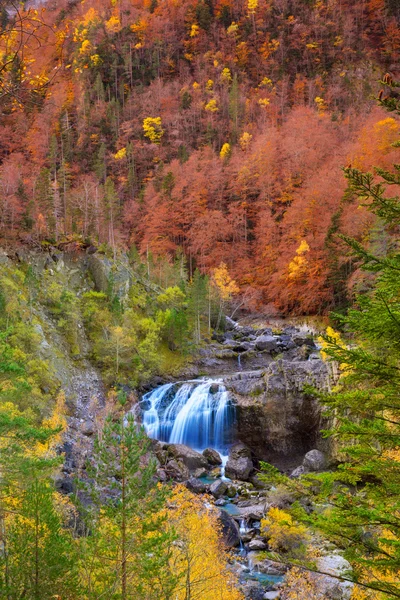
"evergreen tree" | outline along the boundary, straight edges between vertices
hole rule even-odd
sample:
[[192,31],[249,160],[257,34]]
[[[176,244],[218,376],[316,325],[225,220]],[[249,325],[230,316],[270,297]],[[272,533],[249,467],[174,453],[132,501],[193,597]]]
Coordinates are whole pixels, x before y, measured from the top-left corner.
[[[400,598],[400,451],[400,254],[396,248],[384,255],[375,255],[354,240],[341,236],[347,242],[365,270],[375,273],[375,282],[370,293],[359,297],[354,308],[350,309],[346,316],[334,315],[353,342],[350,346],[331,328],[323,340],[323,352],[342,367],[338,386],[330,393],[318,395],[327,409],[334,427],[325,433],[331,437],[342,462],[336,471],[318,476],[321,487],[318,500],[329,507],[305,518],[343,549],[353,568],[352,578],[362,586],[382,592],[382,598]],[[351,167],[344,170],[349,183],[348,195],[357,199],[393,232],[400,226],[400,197],[388,195],[388,187],[400,184],[400,166],[395,164],[393,171],[376,168],[375,174],[362,172]],[[315,476],[309,476],[311,487],[315,486]]]
[[83,549],[82,559],[85,566],[85,579],[87,599],[105,597],[123,600],[134,598],[138,600],[157,599],[167,600],[173,597],[172,593],[177,579],[170,570],[171,545],[176,535],[166,528],[166,514],[163,509],[168,492],[167,486],[157,485],[154,478],[156,466],[154,459],[149,456],[150,442],[143,430],[136,425],[132,416],[114,416],[106,419],[102,434],[96,441],[93,461],[95,486],[92,490],[97,509],[89,521],[90,535],[82,541]]
[[79,597],[78,588],[78,576],[74,542],[71,533],[63,527],[61,517],[55,506],[55,499],[54,492],[49,483],[36,479],[27,487],[16,507],[17,513],[11,520],[7,537],[7,561],[5,565],[7,576],[7,583],[5,587],[6,597],[10,600],[28,598],[35,600],[48,600],[58,596],[64,599],[74,600]]

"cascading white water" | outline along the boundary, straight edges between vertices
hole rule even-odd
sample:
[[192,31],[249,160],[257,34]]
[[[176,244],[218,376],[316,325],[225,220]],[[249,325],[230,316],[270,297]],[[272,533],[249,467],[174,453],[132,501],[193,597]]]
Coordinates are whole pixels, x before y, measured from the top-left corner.
[[179,443],[187,445],[196,450],[201,451],[208,447],[213,448],[225,456],[231,440],[234,411],[229,394],[222,382],[213,380],[197,380],[174,384],[166,384],[145,395],[141,403],[143,411],[143,424],[148,435],[153,438],[172,443]]

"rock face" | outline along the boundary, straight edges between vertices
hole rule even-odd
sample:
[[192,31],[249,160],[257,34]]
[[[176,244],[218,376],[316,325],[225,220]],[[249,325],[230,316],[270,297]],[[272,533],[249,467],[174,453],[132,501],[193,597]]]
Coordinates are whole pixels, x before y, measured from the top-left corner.
[[249,448],[240,442],[233,445],[230,451],[228,460],[225,469],[225,473],[227,477],[244,481],[247,481],[253,469],[253,464],[251,458],[251,452]]
[[300,456],[312,449],[322,445],[319,434],[321,427],[321,411],[319,403],[303,391],[305,384],[313,385],[320,389],[326,388],[329,381],[329,373],[327,365],[321,360],[303,360],[291,361],[283,359],[267,363],[264,369],[234,374],[224,379],[225,384],[232,394],[237,413],[237,428],[240,440],[248,446],[257,459],[270,460],[272,455],[291,456],[296,457],[299,465]]

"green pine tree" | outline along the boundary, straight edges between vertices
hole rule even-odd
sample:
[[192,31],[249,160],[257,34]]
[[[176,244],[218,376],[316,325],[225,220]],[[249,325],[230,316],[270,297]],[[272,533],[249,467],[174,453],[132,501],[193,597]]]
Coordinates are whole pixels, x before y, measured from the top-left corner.
[[102,597],[123,600],[130,598],[137,600],[167,600],[173,598],[172,592],[176,584],[176,578],[170,569],[171,545],[175,536],[166,529],[166,516],[163,512],[168,491],[167,486],[158,486],[154,478],[156,466],[154,459],[149,455],[150,441],[134,421],[132,416],[114,416],[107,419],[101,436],[96,441],[93,461],[95,486],[92,491],[97,510],[93,512],[88,523],[90,535],[82,540],[82,559],[85,565],[85,581],[87,598],[91,600]]

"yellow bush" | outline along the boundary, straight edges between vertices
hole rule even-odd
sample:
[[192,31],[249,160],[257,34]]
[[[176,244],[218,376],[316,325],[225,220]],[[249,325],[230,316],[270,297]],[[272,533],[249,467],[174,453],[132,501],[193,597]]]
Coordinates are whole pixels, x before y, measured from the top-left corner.
[[303,554],[305,549],[305,544],[309,538],[305,526],[297,523],[290,514],[278,508],[270,508],[266,517],[261,522],[261,531],[267,537],[270,548],[275,551],[290,554],[294,556],[298,556]]

